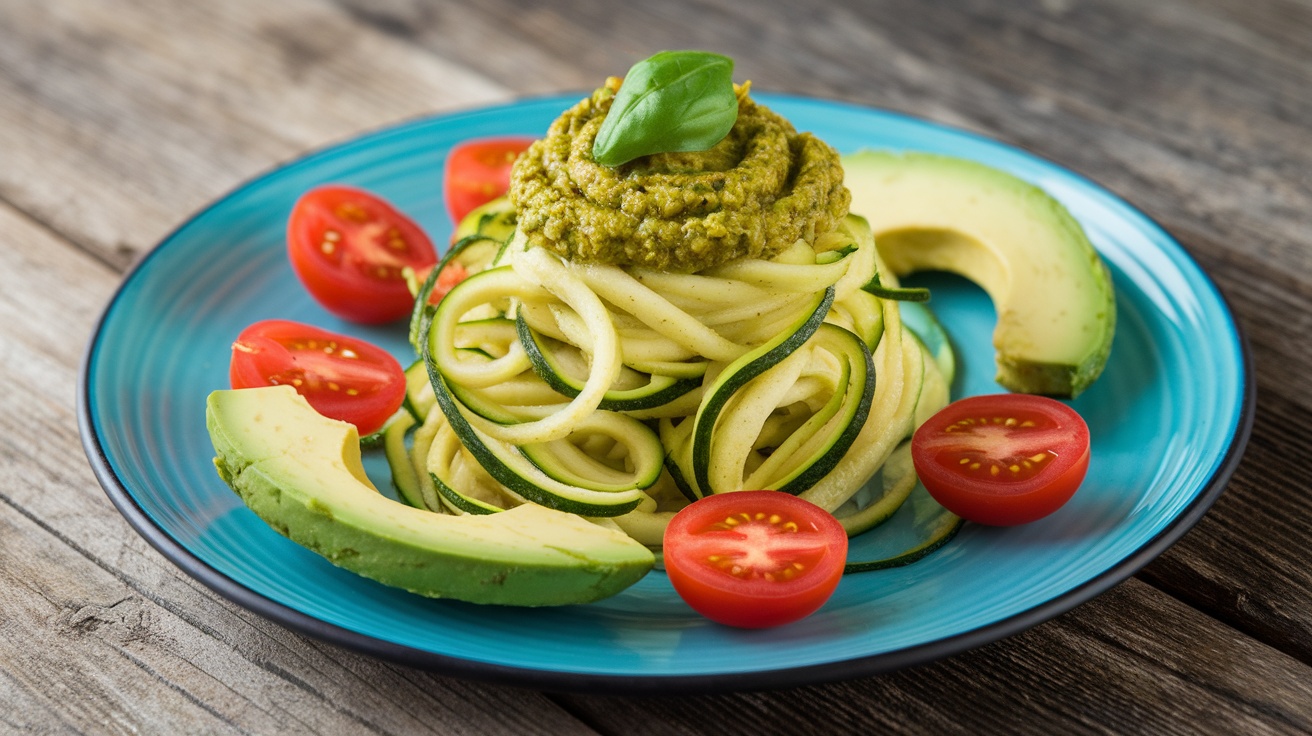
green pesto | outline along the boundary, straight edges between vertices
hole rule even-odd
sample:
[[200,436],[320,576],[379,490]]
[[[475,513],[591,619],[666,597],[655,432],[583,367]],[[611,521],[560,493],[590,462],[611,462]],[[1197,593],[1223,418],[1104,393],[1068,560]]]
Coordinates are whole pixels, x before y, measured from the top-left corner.
[[667,271],[694,272],[745,257],[771,257],[797,241],[834,229],[847,212],[850,200],[837,152],[809,133],[798,133],[789,122],[741,93],[737,120],[727,136],[707,151],[651,154],[614,168],[597,164],[592,157],[593,142],[615,96],[619,80],[608,80],[608,84],[563,113],[550,127],[545,138],[534,143],[515,165],[509,195],[518,212],[518,223],[531,243],[578,262],[647,267]]

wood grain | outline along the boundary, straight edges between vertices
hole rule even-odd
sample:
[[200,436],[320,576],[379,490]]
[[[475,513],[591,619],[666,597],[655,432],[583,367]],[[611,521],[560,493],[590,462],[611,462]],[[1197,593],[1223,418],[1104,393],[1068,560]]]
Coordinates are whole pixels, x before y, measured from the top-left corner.
[[[836,733],[881,730],[910,733],[1295,733],[1312,731],[1312,575],[1305,562],[1312,539],[1312,340],[1312,5],[1294,0],[939,2],[800,3],[693,0],[621,5],[596,0],[447,2],[338,0],[209,3],[0,0],[0,375],[0,468],[0,731],[115,733]],[[1143,209],[1177,237],[1215,278],[1249,337],[1255,363],[1259,411],[1248,455],[1219,503],[1189,535],[1129,583],[1043,626],[957,657],[893,675],[771,693],[648,699],[548,694],[441,678],[313,642],[228,603],[181,573],[127,527],[83,465],[74,412],[76,374],[87,333],[125,268],[188,214],[248,177],[311,149],[400,119],[527,95],[586,89],[656,49],[691,47],[728,52],[759,89],[831,97],[900,110],[1016,144],[1089,176]]]
[[[706,712],[725,712],[718,734],[766,734],[781,724],[813,724],[816,733],[873,733],[886,732],[938,734],[1015,733],[1101,733],[1194,734],[1202,723],[1215,733],[1300,733],[1312,728],[1312,674],[1303,664],[1243,637],[1141,583],[1132,581],[1069,614],[1000,644],[991,645],[959,657],[883,677],[769,693],[722,697],[662,698],[641,701],[581,696],[566,697],[572,710],[607,733],[633,734],[702,733]],[[1192,656],[1200,648],[1210,653],[1206,660]]]
[[0,99],[4,99],[0,143],[8,159],[0,171],[0,197],[120,268],[151,246],[184,216],[249,177],[308,149],[359,131],[425,113],[502,100],[509,91],[478,74],[391,42],[385,35],[357,26],[335,7],[311,0],[273,3],[144,3],[44,2],[0,3]]
[[306,639],[221,600],[171,565],[132,531],[109,503],[80,457],[73,393],[81,340],[51,340],[64,332],[85,336],[119,276],[99,261],[64,242],[30,218],[0,204],[0,242],[21,246],[0,249],[0,270],[6,280],[0,292],[0,349],[6,381],[0,406],[9,430],[0,435],[0,456],[7,480],[0,496],[0,702],[30,705],[5,716],[18,731],[30,719],[76,732],[349,733],[590,733],[544,696],[501,687],[478,686],[410,671]]

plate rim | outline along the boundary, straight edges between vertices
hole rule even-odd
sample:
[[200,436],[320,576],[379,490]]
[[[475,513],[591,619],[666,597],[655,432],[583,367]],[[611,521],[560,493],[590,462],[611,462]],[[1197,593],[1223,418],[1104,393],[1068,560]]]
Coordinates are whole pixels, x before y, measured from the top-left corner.
[[499,112],[528,104],[575,99],[570,92],[518,97],[506,102],[415,115],[310,148],[244,178],[181,221],[128,268],[98,316],[83,349],[77,384],[76,411],[80,440],[92,470],[112,504],[135,531],[177,568],[225,599],[300,634],[370,656],[455,677],[549,691],[639,695],[702,694],[783,689],[877,675],[946,658],[1022,632],[1077,607],[1128,579],[1186,534],[1220,497],[1241,461],[1255,422],[1256,395],[1251,348],[1227,297],[1184,244],[1135,205],[1086,176],[1017,145],[956,126],[881,107],[832,98],[768,92],[757,95],[763,99],[835,106],[890,116],[1001,147],[1057,169],[1127,209],[1170,242],[1210,289],[1222,308],[1238,347],[1241,377],[1239,414],[1226,450],[1195,498],[1153,537],[1095,577],[1037,605],[994,622],[949,637],[884,652],[793,667],[705,674],[608,674],[505,665],[424,650],[378,638],[333,624],[271,599],[230,577],[191,552],[153,519],[115,473],[96,430],[90,402],[91,369],[105,324],[135,275],[178,234],[234,196],[286,168],[364,139],[435,120]]

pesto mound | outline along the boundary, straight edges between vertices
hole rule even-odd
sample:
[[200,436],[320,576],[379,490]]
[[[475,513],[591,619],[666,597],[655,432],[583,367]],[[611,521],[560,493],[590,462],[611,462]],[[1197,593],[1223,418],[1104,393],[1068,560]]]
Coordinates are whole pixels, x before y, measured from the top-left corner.
[[811,242],[816,234],[831,231],[846,214],[850,202],[838,153],[810,133],[798,133],[788,121],[741,93],[737,120],[729,134],[708,151],[651,154],[614,168],[597,164],[592,157],[593,142],[614,98],[619,81],[615,78],[557,118],[544,139],[537,141],[516,162],[508,195],[518,211],[518,224],[530,242],[576,262],[648,267],[665,271],[692,272],[746,257],[771,257],[801,238]]

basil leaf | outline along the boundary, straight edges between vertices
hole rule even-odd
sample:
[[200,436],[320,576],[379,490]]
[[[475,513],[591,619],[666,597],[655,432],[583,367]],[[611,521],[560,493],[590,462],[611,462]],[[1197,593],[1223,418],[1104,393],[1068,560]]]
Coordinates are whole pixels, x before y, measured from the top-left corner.
[[614,167],[653,153],[708,150],[727,135],[736,120],[739,105],[732,84],[733,61],[729,57],[702,51],[664,51],[634,65],[628,72],[594,141],[592,153],[597,164]]

